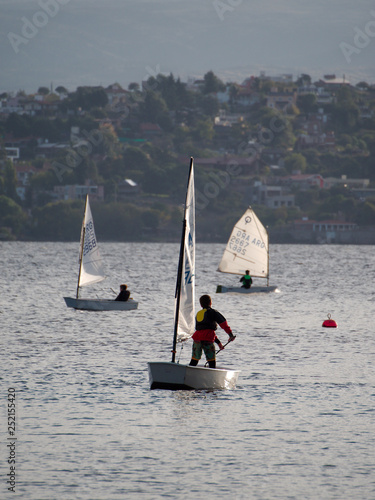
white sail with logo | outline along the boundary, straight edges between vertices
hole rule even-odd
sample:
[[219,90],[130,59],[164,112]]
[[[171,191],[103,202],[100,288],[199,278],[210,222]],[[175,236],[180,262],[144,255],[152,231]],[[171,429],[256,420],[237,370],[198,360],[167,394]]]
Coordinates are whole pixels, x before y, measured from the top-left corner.
[[95,233],[93,220],[90,207],[88,195],[86,199],[85,213],[83,223],[81,235],[80,256],[80,269],[78,287],[84,286],[99,282],[105,279],[106,277],[104,273],[103,265]]
[[187,188],[185,206],[185,216],[184,220],[185,232],[180,255],[181,260],[180,281],[179,300],[176,292],[176,301],[178,301],[178,312],[176,308],[175,321],[177,318],[177,339],[180,340],[190,337],[194,332],[195,328],[195,314],[194,310],[195,288],[195,204],[194,181],[194,172],[193,161],[191,161],[190,173]]
[[86,199],[84,215],[81,232],[79,260],[79,271],[75,298],[69,297],[64,297],[67,306],[78,310],[101,311],[120,311],[137,309],[138,303],[130,297],[126,301],[110,299],[92,298],[80,298],[79,293],[81,287],[100,282],[106,278],[100,253],[95,233],[93,219],[90,207],[88,194]]
[[244,275],[246,270],[250,270],[251,277],[269,278],[269,264],[268,233],[263,225],[258,218],[253,210],[249,207],[241,218],[235,225],[229,239],[221,261],[218,270],[225,273],[237,274]]

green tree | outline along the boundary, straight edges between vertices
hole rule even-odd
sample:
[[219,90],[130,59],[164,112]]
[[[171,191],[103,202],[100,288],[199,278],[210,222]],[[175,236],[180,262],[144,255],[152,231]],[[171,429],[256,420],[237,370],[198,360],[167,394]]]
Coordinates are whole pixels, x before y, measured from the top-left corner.
[[220,107],[219,100],[218,102],[217,98],[212,95],[204,95],[200,103],[200,106],[204,114],[210,117],[213,117],[217,115],[219,111]]
[[315,94],[304,94],[306,95],[302,95],[298,96],[297,101],[297,105],[301,112],[306,113],[311,113],[317,110],[316,98]]
[[355,218],[355,222],[360,225],[369,226],[373,226],[375,219],[375,200],[369,200],[360,205],[357,209],[357,212]]
[[68,90],[63,86],[58,86],[57,88],[56,86],[55,92],[57,92],[59,94],[67,94],[68,92]]
[[5,130],[9,133],[13,134],[16,138],[20,138],[25,137],[31,134],[32,129],[30,124],[31,120],[29,116],[23,115],[22,116],[16,113],[11,113],[8,117],[5,122]]
[[33,214],[34,224],[32,234],[35,238],[54,241],[78,241],[82,222],[83,202],[74,202],[66,202],[48,203],[47,205],[33,209]]
[[78,87],[76,91],[70,94],[68,100],[63,101],[62,106],[70,106],[74,109],[90,110],[96,107],[105,107],[108,103],[108,99],[107,95],[105,91],[102,87],[90,87],[85,86],[81,87]]
[[296,85],[299,86],[304,86],[311,85],[311,76],[307,74],[301,74],[299,78],[296,81]]
[[151,161],[149,155],[145,153],[142,149],[135,147],[129,147],[124,150],[123,157],[124,164],[126,169],[131,170],[138,170],[146,171],[150,166]]
[[17,181],[17,176],[16,171],[11,161],[7,160],[3,166],[0,171],[0,176],[2,179],[2,194],[14,200],[18,198],[16,191]]
[[37,93],[45,96],[49,94],[50,92],[49,88],[47,87],[43,87],[43,86],[38,88],[38,92]]
[[131,82],[128,86],[128,90],[131,91],[138,91],[140,88],[139,84],[136,82]]
[[225,89],[225,84],[212,72],[214,71],[209,71],[204,75],[204,79],[203,94],[215,93],[220,91],[224,91]]
[[284,163],[286,170],[291,173],[295,171],[305,172],[307,164],[306,162],[306,158],[300,153],[293,153],[286,156]]
[[192,134],[194,138],[200,141],[207,142],[205,143],[212,141],[214,134],[214,132],[212,120],[208,119],[204,120],[199,120]]
[[157,210],[147,210],[143,212],[141,216],[143,224],[146,228],[156,229],[159,225],[159,214]]
[[22,209],[15,201],[8,197],[0,194],[0,227],[4,228],[8,228],[13,234],[17,236],[21,236],[26,226],[27,222],[27,218],[26,214],[22,210]]
[[144,102],[141,106],[141,115],[144,121],[158,124],[166,130],[171,130],[172,126],[171,120],[169,116],[168,108],[164,99],[159,95],[155,92],[151,91],[147,93]]

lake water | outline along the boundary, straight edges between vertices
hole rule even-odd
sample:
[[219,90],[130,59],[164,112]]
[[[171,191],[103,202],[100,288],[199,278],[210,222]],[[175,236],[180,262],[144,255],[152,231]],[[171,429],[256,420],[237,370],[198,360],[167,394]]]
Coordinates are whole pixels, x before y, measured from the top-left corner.
[[[253,296],[215,293],[217,284],[230,285],[239,278],[215,272],[225,245],[197,244],[196,294],[211,293],[214,307],[223,313],[238,338],[218,355],[218,364],[242,370],[234,391],[149,391],[147,361],[170,360],[173,324],[174,291],[179,248],[178,244],[102,243],[100,248],[108,270],[108,279],[82,294],[114,297],[111,287],[117,291],[119,283],[126,282],[140,308],[129,312],[84,312],[66,308],[63,296],[74,296],[78,269],[78,244],[0,242],[0,277],[1,375],[2,401],[0,413],[2,433],[0,498],[45,499],[293,499],[375,499],[375,327],[375,250],[373,246],[279,245],[271,246],[270,284],[279,286],[281,293]],[[16,389],[16,431],[12,439],[7,430],[7,389]],[[15,493],[9,492],[10,458],[15,460]],[[182,363],[190,361],[191,341],[177,355]],[[321,327],[328,314],[339,324],[337,329]],[[219,329],[218,336],[224,342],[228,336]]]

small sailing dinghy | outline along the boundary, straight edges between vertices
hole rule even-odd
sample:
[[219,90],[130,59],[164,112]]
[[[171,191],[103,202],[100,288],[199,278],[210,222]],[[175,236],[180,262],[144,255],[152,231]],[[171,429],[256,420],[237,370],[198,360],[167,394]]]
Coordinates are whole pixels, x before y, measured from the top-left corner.
[[130,298],[126,301],[117,301],[109,299],[85,299],[79,298],[80,287],[89,285],[100,282],[106,278],[104,271],[95,233],[93,220],[90,207],[88,194],[86,200],[84,217],[81,232],[79,263],[79,273],[76,294],[76,298],[64,297],[67,306],[75,309],[95,311],[130,310],[137,309],[138,303]]
[[269,286],[269,253],[268,234],[266,229],[258,218],[250,206],[239,221],[235,224],[225,250],[219,266],[218,271],[225,273],[232,274],[244,275],[246,270],[249,270],[252,277],[267,278],[267,286],[251,286],[251,288],[245,288],[240,286],[234,287],[229,287],[218,285],[215,293],[224,293],[231,292],[248,294],[273,292],[278,291],[277,286]]
[[191,158],[189,176],[187,188],[178,268],[175,299],[175,313],[172,358],[172,362],[148,362],[150,389],[191,390],[206,390],[235,388],[239,373],[238,371],[221,368],[209,368],[179,364],[175,359],[177,342],[188,339],[194,333],[195,327],[194,300],[195,274],[195,207],[193,158]]

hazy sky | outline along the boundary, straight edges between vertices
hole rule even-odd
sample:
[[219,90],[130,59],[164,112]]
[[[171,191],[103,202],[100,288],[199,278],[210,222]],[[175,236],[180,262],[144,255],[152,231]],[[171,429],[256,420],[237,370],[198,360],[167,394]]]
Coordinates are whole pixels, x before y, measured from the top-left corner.
[[295,77],[302,73],[309,73],[315,80],[327,73],[344,74],[352,84],[362,80],[375,84],[375,2],[371,0],[40,0],[0,0],[0,92],[23,90],[34,93],[39,86],[62,85],[73,91],[80,85],[108,85],[117,81],[126,89],[130,82],[139,82],[156,73],[174,74],[184,81],[189,77],[199,77],[212,70],[225,81],[240,81],[263,70],[268,74],[292,73]]

